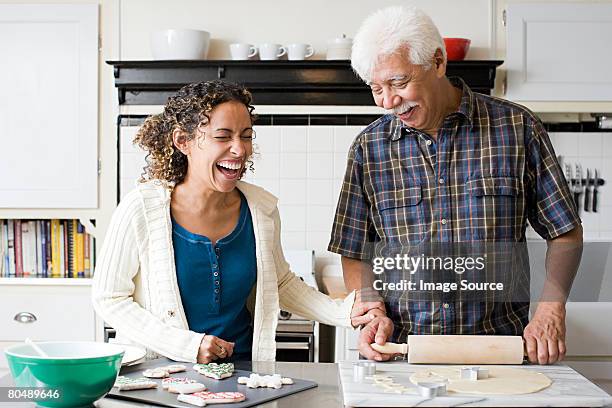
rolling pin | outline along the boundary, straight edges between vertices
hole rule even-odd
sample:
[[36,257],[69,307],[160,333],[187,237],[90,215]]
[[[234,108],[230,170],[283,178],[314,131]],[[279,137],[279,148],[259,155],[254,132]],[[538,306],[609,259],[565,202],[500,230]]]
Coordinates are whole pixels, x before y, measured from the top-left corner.
[[380,353],[391,354],[407,354],[407,361],[412,364],[514,364],[518,365],[522,364],[524,355],[523,340],[521,336],[462,335],[409,335],[407,344],[387,343],[381,346],[376,343],[371,344],[372,348]]

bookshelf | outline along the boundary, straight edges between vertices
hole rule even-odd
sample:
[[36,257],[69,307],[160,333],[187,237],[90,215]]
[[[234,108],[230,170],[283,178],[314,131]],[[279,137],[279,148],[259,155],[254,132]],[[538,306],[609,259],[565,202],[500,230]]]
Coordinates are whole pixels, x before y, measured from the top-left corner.
[[93,268],[95,261],[95,244],[94,235],[90,232],[95,229],[91,221],[87,220],[67,219],[19,219],[12,219],[0,220],[0,277],[12,278],[89,278],[93,276]]
[[29,278],[13,277],[0,277],[0,285],[5,286],[14,286],[27,285],[39,287],[43,287],[47,286],[51,287],[56,286],[76,286],[87,287],[92,285],[92,278],[81,278],[77,279],[73,278],[39,278],[33,277]]

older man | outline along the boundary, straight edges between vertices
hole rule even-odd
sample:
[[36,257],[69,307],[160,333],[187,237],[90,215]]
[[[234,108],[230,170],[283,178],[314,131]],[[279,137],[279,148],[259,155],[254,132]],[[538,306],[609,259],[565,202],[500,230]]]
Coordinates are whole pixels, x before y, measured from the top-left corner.
[[[579,260],[582,238],[581,223],[548,136],[541,122],[527,109],[517,104],[473,92],[460,78],[446,78],[447,59],[444,44],[436,27],[427,15],[414,8],[392,7],[376,12],[365,20],[355,38],[352,56],[352,67],[371,88],[376,105],[390,111],[359,134],[350,148],[346,173],[337,209],[329,250],[341,255],[345,284],[350,289],[365,290],[372,281],[373,245],[382,242],[391,245],[433,243],[500,242],[523,243],[527,222],[549,243],[547,271],[553,278],[559,265],[571,265],[574,270]],[[529,322],[529,300],[496,302],[423,302],[404,297],[400,300],[385,298],[386,312],[390,319],[378,316],[361,331],[359,352],[368,359],[385,360],[392,356],[375,352],[369,344],[388,341],[405,342],[408,334],[494,334],[523,336],[530,361],[550,365],[565,355],[565,300],[573,275],[562,274],[549,282],[535,312]],[[555,250],[552,244],[564,242],[576,250]]]

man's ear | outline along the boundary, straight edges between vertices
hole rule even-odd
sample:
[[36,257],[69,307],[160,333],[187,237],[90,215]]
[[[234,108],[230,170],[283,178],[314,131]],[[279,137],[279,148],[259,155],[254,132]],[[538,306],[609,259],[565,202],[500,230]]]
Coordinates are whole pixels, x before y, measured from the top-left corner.
[[446,59],[443,54],[442,50],[439,48],[437,48],[434,54],[434,69],[435,67],[437,77],[441,78],[442,77],[446,74],[446,69],[447,63]]
[[190,145],[188,144],[188,140],[187,133],[179,129],[174,129],[172,133],[172,140],[175,147],[185,155],[188,156],[190,151]]

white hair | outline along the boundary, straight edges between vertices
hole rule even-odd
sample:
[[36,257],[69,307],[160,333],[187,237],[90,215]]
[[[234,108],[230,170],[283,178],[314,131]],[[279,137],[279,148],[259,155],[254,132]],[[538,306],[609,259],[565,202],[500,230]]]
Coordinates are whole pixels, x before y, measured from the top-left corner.
[[437,49],[441,49],[444,58],[446,61],[446,52],[443,40],[437,28],[429,16],[422,11],[414,7],[392,6],[377,11],[366,18],[358,30],[353,43],[351,60],[353,69],[366,83],[370,82],[372,69],[380,58],[397,52],[403,47],[407,47],[410,61],[416,65],[422,65],[426,70],[431,67],[432,59]]

